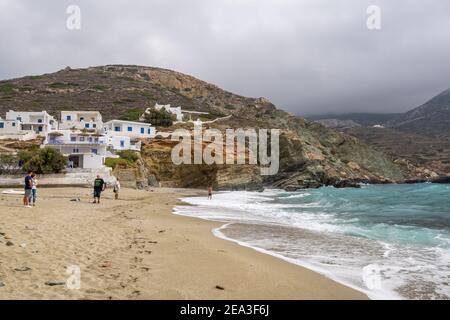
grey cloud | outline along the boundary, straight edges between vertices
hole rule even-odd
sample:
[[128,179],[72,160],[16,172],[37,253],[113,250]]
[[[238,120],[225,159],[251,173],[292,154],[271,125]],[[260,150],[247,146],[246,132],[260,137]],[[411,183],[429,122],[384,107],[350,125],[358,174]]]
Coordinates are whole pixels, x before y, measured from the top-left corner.
[[[450,87],[450,3],[446,0],[399,0],[395,1],[381,0],[271,0],[204,0],[100,1],[76,0],[64,1],[0,0],[0,79],[55,71],[66,66],[77,67],[117,63],[150,65],[168,68],[187,73],[242,95],[267,97],[280,107],[298,114],[356,111],[375,112],[398,112],[413,108],[440,91]],[[82,13],[82,27],[80,31],[70,31],[65,28],[66,9],[69,4],[79,5]],[[380,5],[382,12],[382,31],[369,31],[365,25],[367,7],[372,4]]]

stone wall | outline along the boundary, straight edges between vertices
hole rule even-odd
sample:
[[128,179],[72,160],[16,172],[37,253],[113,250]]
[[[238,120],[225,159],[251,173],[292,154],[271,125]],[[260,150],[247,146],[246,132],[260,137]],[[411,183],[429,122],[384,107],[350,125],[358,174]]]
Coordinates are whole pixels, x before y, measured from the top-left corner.
[[[39,187],[46,186],[84,186],[88,187],[92,186],[97,175],[101,176],[110,187],[115,181],[115,177],[113,176],[110,168],[103,168],[101,169],[95,169],[89,170],[85,169],[77,170],[79,169],[74,169],[69,172],[58,174],[53,174],[37,175],[38,183]],[[24,185],[24,175],[0,175],[0,187],[19,187]]]

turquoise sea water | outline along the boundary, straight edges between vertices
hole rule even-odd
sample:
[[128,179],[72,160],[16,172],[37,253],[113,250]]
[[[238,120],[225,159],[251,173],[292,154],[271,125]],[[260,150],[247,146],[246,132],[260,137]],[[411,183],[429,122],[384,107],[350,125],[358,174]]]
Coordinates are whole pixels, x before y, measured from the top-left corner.
[[175,213],[226,222],[225,226],[214,232],[218,235],[315,270],[343,283],[365,292],[372,298],[415,299],[450,299],[450,185],[417,184],[412,185],[390,185],[364,186],[360,189],[336,189],[331,187],[293,192],[270,190],[262,192],[226,192],[218,194],[210,201],[203,197],[187,198],[183,200],[196,206],[178,207]]

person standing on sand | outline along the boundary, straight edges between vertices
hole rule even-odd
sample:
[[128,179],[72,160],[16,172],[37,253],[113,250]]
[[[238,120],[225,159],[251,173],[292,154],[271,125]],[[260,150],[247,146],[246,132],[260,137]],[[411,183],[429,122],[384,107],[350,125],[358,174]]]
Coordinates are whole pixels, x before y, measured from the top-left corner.
[[99,177],[101,176],[99,175],[97,175],[97,177],[94,182],[94,199],[93,203],[97,203],[100,204],[100,202],[101,192],[105,190],[106,186],[106,185],[103,179]]
[[208,199],[211,200],[212,198],[212,190],[213,190],[211,185],[209,185],[208,190]]
[[115,194],[115,200],[118,200],[119,196],[119,192],[121,187],[120,185],[119,178],[116,178],[115,185],[114,183],[113,191]]
[[31,174],[32,180],[32,189],[31,196],[29,200],[29,204],[33,206],[35,206],[37,198],[37,187],[38,183],[37,181],[36,174],[34,173]]
[[23,201],[24,207],[30,208],[30,199],[32,195],[32,172],[33,171],[29,170],[24,180],[24,196]]

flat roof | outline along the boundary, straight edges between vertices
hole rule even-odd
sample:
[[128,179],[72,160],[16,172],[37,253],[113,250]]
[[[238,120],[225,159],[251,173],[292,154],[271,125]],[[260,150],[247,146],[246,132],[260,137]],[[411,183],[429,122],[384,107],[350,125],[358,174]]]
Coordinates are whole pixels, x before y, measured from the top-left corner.
[[10,110],[5,113],[12,113],[29,114],[37,114],[35,115],[42,114],[47,114],[51,116],[51,115],[46,112],[45,110],[41,111],[18,111]]
[[199,114],[210,114],[207,112],[194,111],[188,110],[182,110],[182,113],[186,113]]
[[107,122],[106,123],[106,124],[111,123],[117,122],[124,123],[140,125],[146,125],[151,126],[151,124],[150,123],[140,122],[132,121],[122,120],[118,120],[114,119],[116,120],[111,120]]
[[61,111],[61,113],[87,113],[100,114],[100,112],[98,111],[78,111],[75,110],[71,111]]

